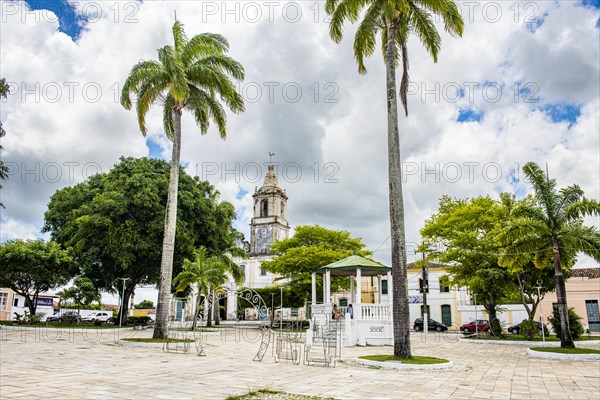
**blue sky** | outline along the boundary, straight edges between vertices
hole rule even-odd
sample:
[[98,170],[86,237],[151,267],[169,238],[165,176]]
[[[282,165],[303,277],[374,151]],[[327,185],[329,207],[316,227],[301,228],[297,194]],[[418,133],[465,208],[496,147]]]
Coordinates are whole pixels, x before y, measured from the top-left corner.
[[26,0],[32,10],[40,10],[44,9],[49,10],[55,13],[59,20],[59,31],[69,35],[74,40],[78,39],[87,21],[87,17],[81,15],[76,11],[74,6],[68,3],[64,0]]

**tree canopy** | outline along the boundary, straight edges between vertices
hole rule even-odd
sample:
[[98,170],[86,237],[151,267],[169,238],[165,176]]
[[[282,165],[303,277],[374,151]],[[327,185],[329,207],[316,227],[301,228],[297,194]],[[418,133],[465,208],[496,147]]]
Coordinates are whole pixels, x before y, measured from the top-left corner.
[[[158,282],[160,266],[169,170],[169,164],[165,161],[147,158],[122,158],[108,173],[93,175],[86,182],[59,190],[52,197],[45,215],[44,231],[50,232],[53,239],[65,247],[70,247],[84,275],[93,281],[95,286],[106,291],[121,293],[122,278],[127,278],[125,289],[125,304],[137,284],[154,284]],[[216,251],[222,251],[232,246],[233,238],[230,227],[235,214],[233,206],[226,202],[219,202],[219,193],[210,184],[191,177],[181,169],[180,174],[178,203],[178,223],[174,257],[176,270],[180,271],[184,258],[193,258],[193,250],[201,245]]]
[[[311,272],[323,266],[351,255],[355,251],[362,256],[369,256],[371,252],[364,249],[365,245],[360,238],[353,238],[349,232],[344,230],[338,231],[325,228],[318,225],[302,225],[295,227],[295,235],[288,239],[278,241],[271,246],[271,251],[278,256],[270,261],[263,262],[260,267],[291,281],[289,285],[294,287],[294,292],[299,291],[304,292],[306,297],[310,295],[311,279]],[[349,280],[340,277],[332,277],[332,291],[348,288]]]
[[76,267],[74,260],[69,251],[62,249],[58,243],[39,240],[10,240],[0,245],[0,287],[8,287],[25,298],[26,304],[32,316],[36,314],[37,302],[39,294],[66,284],[76,274]]
[[499,202],[487,196],[468,199],[454,199],[444,195],[441,199],[438,212],[429,219],[421,231],[426,246],[432,250],[427,257],[449,265],[450,283],[466,287],[473,293],[478,295],[478,299],[484,306],[490,318],[494,332],[499,334],[501,329],[496,316],[496,308],[503,300],[514,295],[517,289],[512,274],[498,263],[501,248],[496,238],[503,223],[506,219],[514,199],[511,195],[503,194]]
[[94,285],[92,281],[85,277],[82,276],[75,278],[73,286],[66,288],[56,294],[60,297],[61,301],[71,300],[78,310],[83,306],[88,306],[95,302],[101,303],[101,296],[99,290]]

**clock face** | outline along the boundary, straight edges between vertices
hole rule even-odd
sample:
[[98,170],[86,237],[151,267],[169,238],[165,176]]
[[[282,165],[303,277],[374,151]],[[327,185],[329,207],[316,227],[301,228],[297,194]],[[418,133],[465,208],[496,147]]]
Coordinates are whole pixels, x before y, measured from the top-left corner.
[[272,237],[273,239],[272,231],[272,227],[262,227],[256,228],[255,241],[255,253],[266,253],[269,251],[269,247],[272,243]]

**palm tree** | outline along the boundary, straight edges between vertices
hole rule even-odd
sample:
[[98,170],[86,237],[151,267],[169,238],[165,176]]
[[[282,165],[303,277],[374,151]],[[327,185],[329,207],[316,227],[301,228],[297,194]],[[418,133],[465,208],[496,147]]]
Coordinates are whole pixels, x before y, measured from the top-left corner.
[[[201,245],[194,253],[194,260],[184,260],[183,271],[176,276],[173,282],[177,291],[185,291],[193,285],[196,285],[197,291],[197,298],[194,310],[193,327],[195,330],[197,322],[197,317],[202,294],[206,295],[206,297],[218,287],[228,281],[228,274],[232,276],[237,283],[243,282],[244,278],[244,273],[240,266],[235,263],[225,254],[210,256],[207,248]],[[212,304],[207,304],[205,313],[210,321],[210,311],[212,308]]]
[[236,90],[230,76],[237,80],[244,80],[244,70],[240,63],[226,55],[229,45],[226,39],[221,35],[208,33],[199,34],[188,40],[180,22],[176,21],[173,26],[174,46],[167,45],[157,50],[159,61],[141,61],[133,67],[124,85],[121,95],[121,103],[128,111],[132,106],[132,95],[137,96],[136,111],[141,132],[145,136],[147,131],[145,117],[152,104],[157,103],[163,106],[163,122],[165,134],[173,143],[162,253],[156,325],[154,332],[154,338],[165,338],[171,294],[171,284],[177,212],[177,202],[181,140],[181,116],[184,109],[192,112],[202,134],[207,134],[210,119],[216,124],[222,138],[226,138],[226,114],[222,102],[235,113],[244,112],[244,103],[242,97]]
[[533,254],[533,262],[537,268],[546,268],[549,262],[553,263],[557,297],[557,302],[561,326],[561,347],[573,348],[574,344],[569,329],[568,310],[563,269],[572,267],[577,252],[582,252],[600,261],[600,233],[596,228],[583,225],[583,216],[600,214],[600,204],[595,200],[586,199],[582,190],[577,184],[556,191],[556,180],[548,178],[537,164],[530,162],[523,167],[524,173],[533,185],[535,196],[535,204],[515,208],[513,212],[514,217],[500,236],[501,241],[508,244],[506,251],[499,261],[504,265],[516,264],[523,254]]
[[364,59],[375,52],[377,35],[381,35],[386,70],[388,161],[389,194],[392,255],[394,343],[394,355],[407,358],[411,356],[409,335],[410,329],[408,297],[406,277],[406,253],[399,136],[396,88],[396,68],[401,57],[403,73],[400,86],[400,97],[407,116],[408,67],[409,63],[407,47],[409,35],[414,32],[436,63],[441,44],[441,38],[434,25],[432,15],[440,15],[444,23],[444,29],[452,35],[462,35],[463,21],[456,4],[451,0],[326,0],[325,11],[331,16],[330,37],[338,44],[343,38],[343,25],[347,20],[353,23],[363,16],[354,38],[354,52],[360,74],[366,74]]

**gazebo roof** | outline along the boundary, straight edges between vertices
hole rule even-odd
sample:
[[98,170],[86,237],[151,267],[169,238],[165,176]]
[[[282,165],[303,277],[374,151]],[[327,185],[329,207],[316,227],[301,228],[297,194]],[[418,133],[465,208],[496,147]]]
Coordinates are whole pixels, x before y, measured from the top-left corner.
[[361,276],[369,276],[384,275],[391,271],[391,268],[372,260],[357,255],[353,255],[324,266],[314,271],[316,273],[324,273],[329,269],[331,276],[355,276],[357,268],[361,270]]

